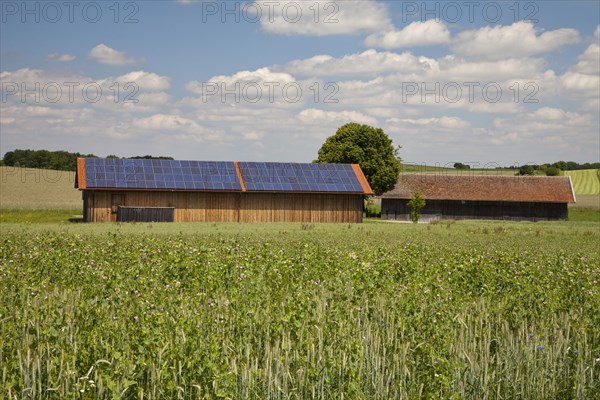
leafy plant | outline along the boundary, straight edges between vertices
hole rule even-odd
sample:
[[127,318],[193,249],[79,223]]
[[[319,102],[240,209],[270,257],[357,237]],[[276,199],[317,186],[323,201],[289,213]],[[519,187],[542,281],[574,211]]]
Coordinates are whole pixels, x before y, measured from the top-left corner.
[[422,197],[419,192],[415,192],[411,199],[407,204],[410,209],[410,213],[411,219],[413,223],[418,223],[421,216],[421,212],[422,208],[426,206],[426,201]]

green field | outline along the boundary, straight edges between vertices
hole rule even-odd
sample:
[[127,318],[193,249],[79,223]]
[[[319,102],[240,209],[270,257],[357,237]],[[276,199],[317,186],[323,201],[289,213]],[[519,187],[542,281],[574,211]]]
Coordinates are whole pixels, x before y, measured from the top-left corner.
[[580,194],[585,195],[596,195],[600,194],[600,170],[594,169],[590,169],[588,170],[566,171],[565,170],[564,175],[570,176],[572,180],[574,190],[577,196]]
[[81,209],[82,205],[81,194],[74,186],[75,172],[9,167],[0,167],[0,209]]
[[600,266],[598,224],[472,222],[448,222],[426,225],[375,223],[356,225],[258,224],[3,224],[0,260],[0,319],[2,338],[0,357],[0,398],[20,398],[275,399],[339,398],[358,399],[420,398],[451,399],[513,398],[540,399],[561,398],[590,399],[600,396],[600,291],[597,282]]

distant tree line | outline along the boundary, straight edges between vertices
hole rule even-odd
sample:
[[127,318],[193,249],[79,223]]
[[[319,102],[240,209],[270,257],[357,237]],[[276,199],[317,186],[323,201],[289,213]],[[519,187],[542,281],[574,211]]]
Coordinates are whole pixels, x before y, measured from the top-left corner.
[[[530,164],[519,167],[519,175],[537,175],[558,176],[562,171],[590,169],[600,169],[600,163],[585,163],[581,164],[571,161],[566,162],[564,161],[559,161],[551,164],[544,164],[538,165]],[[513,167],[511,168],[515,169],[518,167]]]
[[[98,158],[93,154],[89,154],[73,153],[65,151],[31,150],[25,150],[17,149],[17,150],[6,152],[2,161],[2,165],[14,167],[47,169],[71,171],[76,171],[77,157]],[[162,156],[156,157],[149,155],[128,157],[134,159],[174,159],[171,157],[166,157]],[[120,158],[114,155],[111,155],[106,158]]]

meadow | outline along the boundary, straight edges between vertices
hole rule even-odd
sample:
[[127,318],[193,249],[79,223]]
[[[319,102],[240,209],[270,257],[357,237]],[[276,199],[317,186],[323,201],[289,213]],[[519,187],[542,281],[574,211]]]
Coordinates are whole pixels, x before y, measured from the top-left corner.
[[215,399],[416,399],[588,399],[600,397],[600,305],[598,223],[589,222],[514,223],[467,221],[430,224],[367,223],[360,225],[262,224],[2,224],[0,263],[0,372],[0,399]]
[[600,194],[600,170],[594,169],[589,169],[587,170],[565,171],[563,175],[567,175],[571,177],[573,183],[573,187],[576,194],[587,195],[596,195]]

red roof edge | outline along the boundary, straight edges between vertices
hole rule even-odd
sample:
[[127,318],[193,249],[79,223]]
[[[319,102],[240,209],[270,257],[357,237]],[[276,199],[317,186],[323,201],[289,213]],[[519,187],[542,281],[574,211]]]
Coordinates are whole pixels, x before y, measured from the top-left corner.
[[362,170],[358,164],[352,164],[352,167],[358,180],[361,185],[363,189],[364,194],[369,195],[370,195],[374,194]]
[[86,178],[85,163],[85,159],[81,157],[77,158],[77,164],[75,180],[75,188],[79,188],[81,190],[86,189]]
[[246,188],[241,171],[241,170],[237,161],[234,162],[234,163],[238,178],[241,185],[242,191],[242,192],[246,192]]

